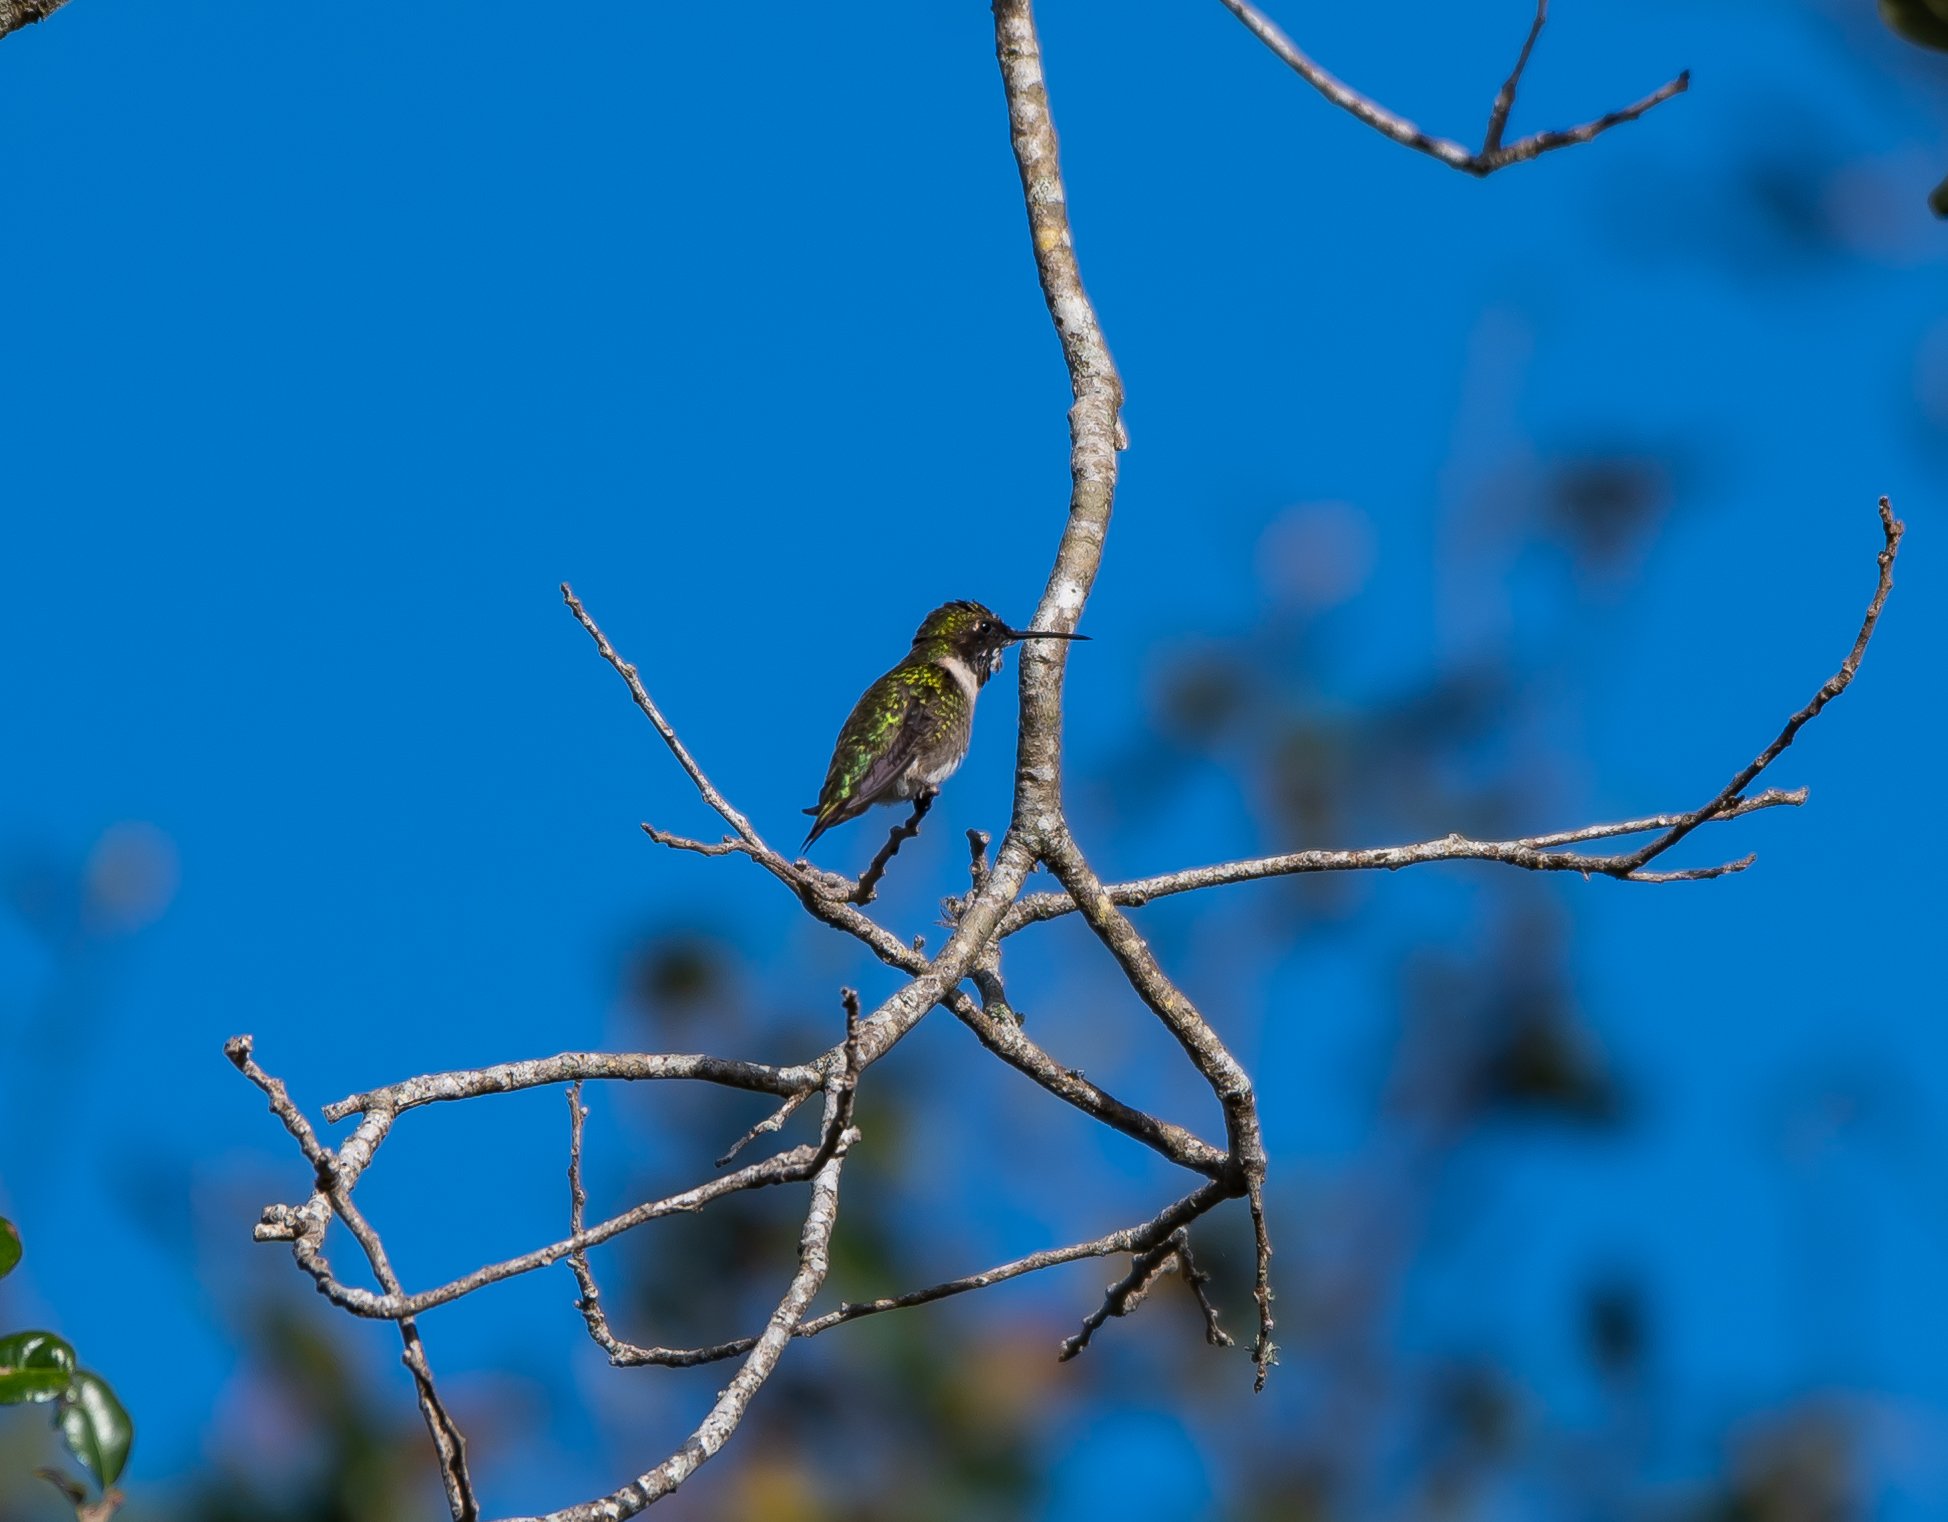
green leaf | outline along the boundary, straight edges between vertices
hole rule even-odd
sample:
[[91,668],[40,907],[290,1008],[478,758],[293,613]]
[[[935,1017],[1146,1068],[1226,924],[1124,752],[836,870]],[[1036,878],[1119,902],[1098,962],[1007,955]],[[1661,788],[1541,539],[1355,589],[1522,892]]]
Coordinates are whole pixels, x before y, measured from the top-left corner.
[[114,1484],[124,1469],[133,1439],[132,1420],[108,1384],[90,1371],[76,1373],[56,1419],[63,1439],[74,1456],[93,1474],[104,1489]]
[[6,1277],[20,1262],[22,1255],[22,1245],[18,1230],[10,1220],[0,1216],[0,1278]]
[[51,1401],[66,1394],[74,1375],[77,1360],[70,1345],[51,1333],[27,1330],[0,1339],[0,1405]]

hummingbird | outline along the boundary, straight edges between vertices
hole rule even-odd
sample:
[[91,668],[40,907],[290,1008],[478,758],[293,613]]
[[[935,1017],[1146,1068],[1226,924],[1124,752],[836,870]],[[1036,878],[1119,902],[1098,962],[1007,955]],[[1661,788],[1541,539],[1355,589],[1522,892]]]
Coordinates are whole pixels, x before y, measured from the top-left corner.
[[866,689],[841,728],[816,805],[803,811],[814,819],[801,851],[832,827],[862,815],[871,805],[911,800],[936,788],[959,767],[968,750],[975,704],[980,688],[1002,668],[1005,648],[1025,639],[1088,639],[1085,635],[1012,628],[981,603],[963,600],[947,603],[928,614],[915,633],[908,655]]

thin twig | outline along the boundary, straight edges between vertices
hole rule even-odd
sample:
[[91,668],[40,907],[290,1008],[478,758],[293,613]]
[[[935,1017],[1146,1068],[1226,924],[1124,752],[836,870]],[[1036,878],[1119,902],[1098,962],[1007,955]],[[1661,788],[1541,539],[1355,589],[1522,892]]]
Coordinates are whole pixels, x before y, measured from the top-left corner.
[[748,843],[728,836],[715,843],[709,843],[665,831],[645,822],[640,827],[651,840],[671,848],[707,856],[722,856],[730,854],[755,854]]
[[1262,1393],[1272,1364],[1276,1363],[1277,1348],[1273,1338],[1275,1323],[1272,1307],[1273,1295],[1270,1280],[1270,1265],[1272,1254],[1263,1195],[1263,1169],[1248,1182],[1247,1198],[1254,1232],[1255,1268],[1253,1296],[1257,1308],[1258,1332],[1252,1351],[1252,1359],[1255,1367],[1254,1390]]
[[565,581],[560,588],[565,603],[596,645],[599,652],[623,680],[637,706],[649,720],[707,804],[729,824],[741,839],[754,848],[763,848],[763,842],[745,816],[731,805],[708,779],[645,689],[634,665],[622,659]]
[[1662,86],[1632,104],[1575,127],[1534,133],[1491,154],[1478,156],[1466,169],[1480,177],[1514,164],[1528,162],[1546,153],[1586,144],[1614,127],[1637,120],[1659,105],[1687,91],[1691,73],[1686,69]]
[[1491,155],[1501,147],[1504,129],[1520,82],[1547,17],[1548,0],[1537,0],[1536,14],[1513,69],[1496,96],[1484,138],[1482,156]]
[[1688,88],[1690,74],[1686,70],[1641,100],[1574,128],[1539,132],[1507,146],[1501,145],[1501,132],[1513,103],[1514,91],[1543,24],[1545,4],[1540,6],[1516,68],[1498,95],[1483,148],[1477,152],[1452,139],[1432,135],[1337,79],[1307,56],[1281,29],[1247,0],[1220,0],[1269,50],[1333,104],[1395,142],[1480,178],[1515,163],[1524,162],[1553,150],[1583,144],[1618,125],[1633,120]]
[[[924,1305],[1044,1270],[1086,1259],[1147,1250],[1161,1232],[1179,1231],[1230,1196],[1228,1190],[1214,1182],[1173,1203],[1152,1220],[1071,1245],[1039,1251],[995,1267],[896,1296],[842,1304],[838,1309],[800,1324],[796,1336],[811,1337],[863,1317]],[[738,1356],[752,1348],[756,1339],[743,1338],[711,1346],[688,1348],[646,1348],[623,1344],[624,1352],[611,1360],[619,1365],[692,1366]],[[1212,1326],[1216,1315],[1198,1288],[1198,1297]],[[1214,1345],[1232,1345],[1220,1329],[1213,1339]]]
[[[1682,874],[1646,874],[1629,869],[1630,855],[1601,856],[1560,850],[1566,844],[1666,829],[1695,817],[1691,814],[1669,813],[1510,840],[1479,841],[1454,833],[1440,839],[1405,845],[1357,849],[1315,849],[1213,864],[1105,886],[1112,903],[1124,908],[1145,906],[1151,900],[1181,893],[1280,876],[1327,872],[1388,870],[1440,862],[1489,861],[1535,871],[1562,871],[1617,877],[1640,883],[1680,880]],[[1075,902],[1065,893],[1049,892],[1021,896],[1004,918],[1002,935],[1009,936],[1034,923],[1075,912]],[[1772,807],[1803,805],[1808,794],[1804,788],[1788,791],[1772,789],[1727,805],[1701,822],[1720,822]],[[1752,857],[1695,870],[1696,876],[1722,876],[1751,864]]]
[[1852,647],[1837,671],[1823,683],[1811,700],[1788,720],[1778,736],[1746,766],[1707,804],[1676,822],[1665,835],[1621,860],[1621,870],[1603,867],[1615,875],[1648,880],[1639,870],[1704,823],[1721,815],[1736,804],[1744,790],[1793,743],[1799,731],[1850,685],[1865,654],[1893,586],[1893,571],[1906,525],[1892,514],[1890,500],[1883,495],[1877,503],[1883,532],[1883,546],[1877,557],[1878,573],[1876,587]]
[[969,869],[971,892],[979,893],[989,874],[988,851],[990,840],[989,832],[970,828],[967,832],[970,856]]
[[1208,1295],[1206,1287],[1212,1277],[1199,1266],[1192,1252],[1187,1228],[1181,1228],[1175,1233],[1177,1262],[1184,1282],[1196,1301],[1205,1319],[1207,1344],[1218,1347],[1230,1347],[1236,1344],[1222,1326],[1217,1308]]
[[1101,1305],[1084,1318],[1080,1331],[1063,1340],[1058,1351],[1058,1361],[1070,1361],[1086,1348],[1096,1331],[1110,1317],[1121,1317],[1131,1313],[1143,1303],[1151,1286],[1174,1256],[1172,1244],[1165,1241],[1134,1257],[1128,1274],[1121,1280],[1108,1287]]
[[720,1168],[727,1166],[748,1146],[764,1135],[778,1132],[789,1118],[816,1092],[816,1088],[808,1088],[789,1097],[769,1115],[751,1127],[736,1140],[727,1151],[716,1158],[713,1163]]
[[938,788],[926,788],[914,798],[910,818],[892,828],[887,841],[875,856],[847,899],[853,905],[862,906],[873,902],[877,887],[887,867],[905,840],[917,837],[921,824],[937,796]]
[[[571,1237],[580,1237],[584,1233],[586,1198],[582,1177],[582,1157],[584,1130],[588,1112],[581,1102],[582,1083],[576,1080],[567,1091],[570,1119],[570,1148],[568,1169]],[[615,1360],[618,1349],[623,1346],[611,1333],[601,1302],[600,1291],[589,1265],[586,1250],[576,1250],[567,1259],[579,1289],[577,1308],[581,1311],[591,1338]]]
[[[242,1074],[265,1094],[271,1107],[313,1167],[319,1194],[349,1229],[365,1253],[376,1278],[389,1295],[398,1295],[402,1288],[379,1237],[350,1199],[350,1184],[341,1174],[338,1158],[320,1142],[308,1119],[296,1108],[282,1082],[266,1072],[254,1061],[252,1037],[243,1035],[226,1042],[225,1053]],[[409,1315],[398,1318],[404,1361],[413,1377],[422,1414],[436,1451],[454,1522],[476,1522],[479,1512],[468,1469],[465,1438],[441,1401],[416,1323]],[[313,1212],[316,1229],[293,1239],[294,1254],[303,1263],[308,1250],[315,1255],[322,1244],[325,1220],[322,1212]]]

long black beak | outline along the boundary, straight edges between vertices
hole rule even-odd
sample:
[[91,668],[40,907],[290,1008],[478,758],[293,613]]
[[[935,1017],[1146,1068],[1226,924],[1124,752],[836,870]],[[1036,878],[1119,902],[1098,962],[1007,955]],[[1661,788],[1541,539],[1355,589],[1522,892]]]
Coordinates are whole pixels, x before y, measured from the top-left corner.
[[1058,639],[1074,641],[1087,641],[1092,637],[1084,634],[1053,631],[1023,630],[1008,629],[1007,633],[1010,643],[1031,639]]

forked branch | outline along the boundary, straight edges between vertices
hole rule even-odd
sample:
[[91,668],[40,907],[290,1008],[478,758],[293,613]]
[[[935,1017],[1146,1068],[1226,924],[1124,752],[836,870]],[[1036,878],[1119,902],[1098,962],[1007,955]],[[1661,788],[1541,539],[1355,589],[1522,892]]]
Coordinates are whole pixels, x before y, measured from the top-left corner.
[[1481,148],[1471,150],[1459,142],[1431,134],[1339,80],[1304,53],[1273,21],[1247,0],[1220,0],[1270,51],[1333,104],[1400,145],[1429,156],[1457,170],[1480,177],[1555,150],[1585,144],[1614,127],[1634,120],[1689,88],[1688,69],[1638,101],[1571,128],[1542,131],[1504,145],[1503,136],[1519,84],[1546,21],[1548,0],[1538,0],[1536,14],[1512,71],[1495,97]]

